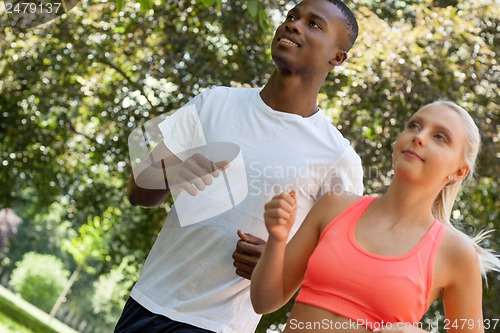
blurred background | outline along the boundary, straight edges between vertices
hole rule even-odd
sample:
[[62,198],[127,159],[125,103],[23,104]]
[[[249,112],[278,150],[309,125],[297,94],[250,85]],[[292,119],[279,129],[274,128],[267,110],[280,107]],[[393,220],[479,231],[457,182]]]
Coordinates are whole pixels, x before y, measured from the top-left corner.
[[[126,185],[131,171],[127,143],[130,132],[148,120],[179,107],[195,95],[212,85],[263,86],[273,68],[269,47],[275,28],[295,2],[280,0],[247,1],[197,0],[186,1],[148,0],[117,2],[91,0],[82,2],[55,20],[30,28],[17,28],[6,12],[5,2],[0,5],[0,332],[111,332],[132,286],[169,210],[169,202],[157,209],[133,208],[126,199]],[[391,177],[391,154],[393,142],[409,116],[426,103],[442,98],[454,101],[469,111],[480,128],[483,140],[475,179],[464,188],[452,214],[455,224],[472,236],[484,229],[497,229],[483,245],[500,252],[499,186],[500,134],[499,109],[500,53],[499,2],[494,0],[385,0],[346,0],[360,23],[360,35],[345,64],[332,72],[322,90],[318,104],[331,117],[333,123],[350,141],[363,160],[367,194],[383,193]],[[500,275],[492,272],[484,289],[484,317],[490,324],[486,332],[500,332]],[[262,318],[258,332],[280,332],[290,306]],[[423,322],[442,321],[442,306],[436,302]]]

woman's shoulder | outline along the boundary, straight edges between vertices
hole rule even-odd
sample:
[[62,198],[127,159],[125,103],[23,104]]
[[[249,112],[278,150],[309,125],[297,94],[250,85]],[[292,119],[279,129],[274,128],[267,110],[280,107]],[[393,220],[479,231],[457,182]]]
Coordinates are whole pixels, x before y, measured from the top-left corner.
[[446,270],[448,274],[446,274],[451,281],[457,277],[462,275],[466,272],[479,272],[479,262],[478,253],[472,239],[466,235],[449,227],[446,227],[440,246],[439,256],[441,257],[441,263],[445,264]]
[[328,192],[323,195],[318,201],[315,206],[315,209],[319,211],[319,215],[321,216],[321,229],[327,226],[326,225],[359,200],[365,197],[348,192],[344,192],[340,194],[333,192]]
[[450,260],[454,261],[461,258],[469,256],[476,256],[477,252],[475,248],[473,240],[469,237],[463,233],[455,230],[445,225],[445,231],[441,242],[441,246],[443,254]]

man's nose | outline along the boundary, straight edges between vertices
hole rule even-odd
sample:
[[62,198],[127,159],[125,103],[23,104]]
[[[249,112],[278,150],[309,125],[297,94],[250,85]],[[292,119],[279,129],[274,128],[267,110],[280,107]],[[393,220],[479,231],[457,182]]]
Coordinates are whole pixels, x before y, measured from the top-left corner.
[[286,26],[287,30],[294,32],[299,34],[302,33],[303,27],[301,20],[297,20],[299,19],[287,22]]

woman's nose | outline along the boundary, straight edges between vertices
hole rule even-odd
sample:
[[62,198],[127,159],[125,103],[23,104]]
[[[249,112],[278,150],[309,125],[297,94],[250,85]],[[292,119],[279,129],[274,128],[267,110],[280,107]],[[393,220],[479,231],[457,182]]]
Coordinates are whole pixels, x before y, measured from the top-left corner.
[[425,141],[424,136],[422,132],[420,132],[416,134],[415,135],[413,138],[413,142],[418,145],[421,146],[425,146]]

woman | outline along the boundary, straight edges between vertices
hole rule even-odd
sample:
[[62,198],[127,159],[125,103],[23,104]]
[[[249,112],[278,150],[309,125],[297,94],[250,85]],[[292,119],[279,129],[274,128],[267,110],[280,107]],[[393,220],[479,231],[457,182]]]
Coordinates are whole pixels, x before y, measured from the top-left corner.
[[386,193],[380,197],[360,197],[346,193],[325,195],[316,204],[293,239],[286,245],[296,210],[295,192],[283,193],[275,197],[266,205],[265,220],[269,238],[264,252],[252,276],[251,295],[254,308],[258,313],[269,313],[281,307],[301,287],[284,332],[428,332],[431,328],[422,326],[419,322],[433,301],[442,296],[448,332],[484,332],[482,312],[482,274],[489,270],[500,270],[500,259],[478,245],[484,234],[472,239],[453,227],[449,220],[454,201],[463,181],[472,174],[480,142],[479,131],[469,114],[456,104],[444,100],[426,105],[414,114],[396,142],[393,154],[394,177]]

